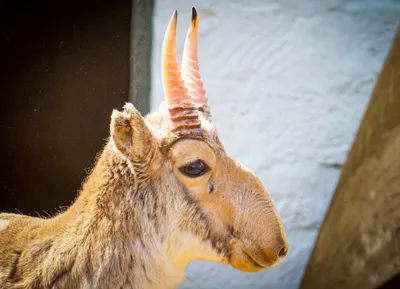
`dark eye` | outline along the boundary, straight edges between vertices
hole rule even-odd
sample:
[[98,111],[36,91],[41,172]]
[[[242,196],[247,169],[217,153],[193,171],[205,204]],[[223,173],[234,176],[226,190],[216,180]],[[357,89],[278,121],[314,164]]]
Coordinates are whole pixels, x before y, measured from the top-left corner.
[[209,167],[202,161],[201,160],[197,160],[193,162],[180,168],[179,170],[185,175],[193,178],[198,177],[203,175],[209,171]]

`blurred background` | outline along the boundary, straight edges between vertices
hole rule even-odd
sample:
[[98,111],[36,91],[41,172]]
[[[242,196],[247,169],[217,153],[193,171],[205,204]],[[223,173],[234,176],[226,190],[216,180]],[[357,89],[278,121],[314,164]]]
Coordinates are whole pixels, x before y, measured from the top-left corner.
[[[400,0],[278,0],[222,1],[206,0],[80,1],[72,0],[67,3],[6,1],[0,11],[0,40],[1,66],[0,91],[3,105],[0,124],[1,142],[1,192],[0,211],[18,212],[43,215],[55,213],[59,207],[69,206],[108,134],[109,117],[113,108],[121,108],[125,101],[132,101],[144,114],[157,109],[163,98],[160,58],[161,46],[166,26],[174,8],[179,10],[177,53],[181,55],[186,31],[190,21],[191,7],[195,6],[199,15],[199,55],[200,67],[216,127],[228,153],[250,168],[260,177],[275,203],[284,222],[291,248],[285,261],[278,266],[257,274],[244,273],[223,265],[200,261],[190,264],[183,288],[274,288],[278,289],[307,288],[380,288],[400,273],[400,217],[400,204],[389,200],[376,202],[384,193],[399,195],[398,186],[373,190],[359,186],[347,187],[348,183],[364,183],[354,180],[358,167],[350,161],[345,172],[345,161],[364,149],[350,150],[358,141],[356,134],[366,124],[358,139],[377,140],[400,127],[400,91],[399,87],[400,63],[400,44],[394,44],[400,21]],[[389,202],[393,211],[379,214],[394,216],[391,223],[368,223],[365,231],[373,231],[373,236],[386,236],[386,231],[374,231],[381,224],[398,233],[385,240],[364,235],[363,214],[371,211],[368,206],[383,207]],[[400,155],[400,139],[395,136],[380,146],[375,145],[374,152],[390,151],[367,169],[361,180],[381,178],[367,174],[380,166],[379,160]],[[367,194],[373,202],[362,202],[362,208],[343,200],[350,196],[362,196],[356,200],[362,200]],[[327,228],[312,256],[323,221]],[[391,169],[400,181],[399,167],[391,164]],[[386,124],[376,129],[367,123],[376,121]],[[390,72],[384,74],[385,63],[392,66]],[[342,232],[355,232],[354,236],[343,237]],[[357,164],[368,158],[357,157]],[[342,229],[344,223],[356,224]],[[384,109],[374,109],[385,102]],[[333,259],[341,254],[348,257]],[[371,103],[375,93],[376,105]],[[390,50],[393,56],[387,61]]]

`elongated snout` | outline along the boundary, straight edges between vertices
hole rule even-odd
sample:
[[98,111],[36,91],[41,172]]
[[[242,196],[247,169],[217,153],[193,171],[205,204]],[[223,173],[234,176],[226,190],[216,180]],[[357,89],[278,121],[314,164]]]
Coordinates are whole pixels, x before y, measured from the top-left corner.
[[254,262],[263,267],[270,267],[276,265],[284,259],[289,250],[289,246],[283,227],[282,223],[274,207],[268,206],[263,209],[259,208],[255,210],[260,211],[264,211],[264,214],[260,213],[256,213],[256,211],[250,212],[247,218],[241,225],[239,230],[240,234],[239,238],[242,242],[244,251]]
[[[241,196],[235,206],[237,209],[235,219],[235,234],[239,240],[240,246],[244,253],[244,256],[255,264],[263,268],[271,267],[280,263],[285,257],[289,250],[289,245],[281,219],[269,195],[258,178],[246,169],[242,168],[246,177],[241,178],[247,182],[241,184],[244,186],[245,193],[240,194]],[[254,269],[250,266],[250,272]]]
[[274,232],[270,234],[272,238],[264,237],[254,242],[259,244],[260,250],[257,250],[254,252],[256,260],[259,258],[265,263],[272,266],[277,264],[284,259],[287,254],[289,249],[289,245],[286,237],[283,232],[276,233],[276,237]]
[[[221,168],[219,177],[224,181],[218,183],[221,191],[222,201],[227,203],[226,206],[232,214],[225,217],[228,219],[232,218],[233,233],[232,242],[232,257],[230,261],[231,265],[236,268],[243,271],[256,272],[275,265],[282,261],[289,251],[289,246],[281,219],[268,193],[265,189],[260,179],[250,170],[241,164],[231,158],[225,158],[220,164]],[[230,182],[225,181],[229,178]]]

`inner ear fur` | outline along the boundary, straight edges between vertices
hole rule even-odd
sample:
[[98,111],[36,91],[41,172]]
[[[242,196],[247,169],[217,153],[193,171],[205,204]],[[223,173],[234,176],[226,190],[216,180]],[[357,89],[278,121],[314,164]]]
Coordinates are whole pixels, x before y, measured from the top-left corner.
[[141,114],[131,103],[126,103],[123,108],[122,112],[115,110],[114,109],[111,116],[110,133],[111,137],[117,149],[125,156],[134,161],[140,161],[147,157],[155,148],[154,139]]

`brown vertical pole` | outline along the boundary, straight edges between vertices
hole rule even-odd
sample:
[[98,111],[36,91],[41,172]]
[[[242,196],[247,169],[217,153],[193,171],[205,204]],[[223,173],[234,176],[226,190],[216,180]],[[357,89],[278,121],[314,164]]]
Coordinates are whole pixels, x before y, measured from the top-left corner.
[[380,75],[363,119],[345,164],[335,193],[307,268],[301,285],[302,289],[322,289],[345,288],[360,289],[376,288],[400,272],[400,29],[395,38]]

